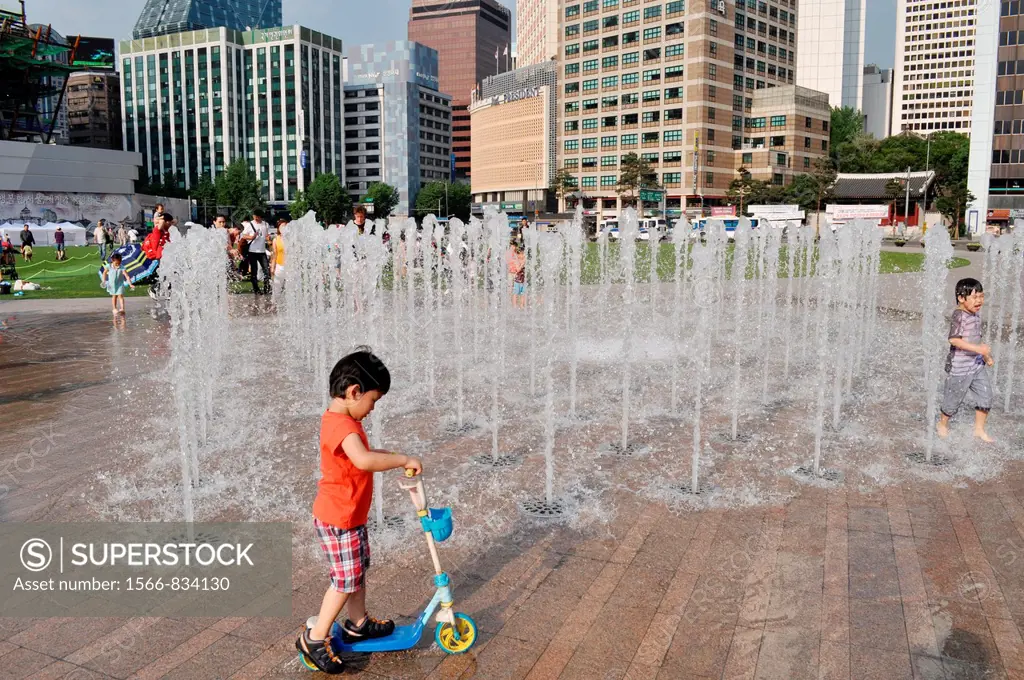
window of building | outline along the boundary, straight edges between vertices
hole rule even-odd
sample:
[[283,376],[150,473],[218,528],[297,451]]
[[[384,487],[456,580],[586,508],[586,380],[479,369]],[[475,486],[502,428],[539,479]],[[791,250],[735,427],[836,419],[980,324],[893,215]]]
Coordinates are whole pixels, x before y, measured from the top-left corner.
[[748,152],[746,153],[742,153],[741,162],[744,166],[750,166],[753,162],[753,154]]
[[635,146],[638,141],[638,134],[626,134],[621,136],[621,144],[624,146],[631,145]]
[[601,161],[601,167],[613,167],[617,165],[618,161],[617,156],[613,155],[608,156],[602,156]]
[[770,136],[770,145],[773,147],[785,146],[785,136]]
[[618,121],[617,116],[604,116],[601,123],[602,128],[606,128],[611,127],[613,128],[617,126]]
[[582,157],[581,167],[584,171],[596,169],[597,167],[597,157]]
[[579,158],[566,158],[563,163],[563,167],[567,169],[574,169],[578,168],[579,162]]
[[640,13],[638,9],[633,11],[625,12],[622,16],[622,20],[623,24],[629,24],[633,23],[638,22],[640,18]]
[[570,114],[579,112],[579,102],[566,102],[564,107],[565,113]]
[[579,82],[571,82],[565,84],[564,88],[565,94],[577,94],[580,90],[580,86]]
[[607,10],[608,9],[613,9],[618,7],[619,0],[603,0],[602,5],[603,9]]
[[645,41],[650,40],[660,39],[661,35],[661,28],[659,27],[644,29],[643,33],[643,37]]
[[643,102],[648,103],[660,101],[661,94],[660,90],[652,90],[648,91],[643,91]]
[[680,98],[683,96],[683,88],[679,87],[675,87],[671,88],[665,88],[664,95],[666,100]]
[[661,17],[661,13],[662,9],[660,5],[653,6],[647,7],[644,10],[644,19],[647,20],[657,19]]
[[565,11],[565,18],[570,19],[580,16],[580,5],[578,4],[566,6]]
[[681,162],[682,156],[682,152],[678,151],[668,151],[663,153],[662,158],[663,162],[667,164],[671,162],[672,163],[676,163]]
[[580,43],[573,43],[565,45],[565,54],[568,58],[579,54],[580,50]]
[[650,61],[659,60],[661,57],[661,50],[660,46],[655,48],[644,49],[644,61]]
[[682,0],[676,0],[669,2],[665,5],[665,14],[670,17],[676,14],[685,12],[685,2]]
[[601,177],[601,187],[613,187],[617,185],[618,181],[616,175],[605,175]]
[[601,136],[601,148],[613,148],[617,146],[618,140],[616,136]]
[[622,79],[622,85],[628,85],[635,84],[639,82],[639,73],[637,72],[631,73],[623,74]]
[[[601,46],[606,49],[613,49],[617,47],[619,43],[619,37],[615,35],[604,37],[601,41]],[[596,49],[597,41],[593,41],[595,46],[594,49]]]
[[665,57],[671,57],[680,56],[684,55],[685,48],[683,43],[673,45],[669,45],[665,47]]
[[652,70],[645,70],[643,73],[643,81],[646,83],[659,82],[661,78],[661,69],[654,69]]
[[583,23],[583,29],[584,33],[590,33],[598,31],[600,25],[598,20],[594,19],[595,20],[589,20]]
[[598,59],[592,59],[590,60],[585,60],[582,65],[584,72],[594,71],[598,69]]
[[598,79],[583,80],[583,91],[586,92],[596,90],[598,87]]
[[567,63],[565,66],[565,76],[572,76],[580,73],[580,65],[577,61],[576,63]]
[[607,76],[601,79],[601,84],[602,88],[613,88],[617,87],[618,81],[618,76]]
[[669,66],[664,69],[664,73],[666,80],[673,78],[682,77],[684,74],[684,68],[681,64],[676,66]]
[[569,151],[578,150],[579,146],[579,140],[564,140],[564,150]]
[[669,124],[683,121],[683,108],[665,109],[663,117],[664,121]]
[[583,11],[587,13],[597,11],[599,7],[599,3],[598,0],[587,0],[583,5]]
[[636,93],[629,93],[621,95],[621,102],[624,106],[629,105],[633,105],[638,104],[639,100],[639,95]]
[[642,135],[642,144],[657,144],[660,136],[658,132],[643,132]]
[[580,27],[579,24],[566,25],[564,34],[566,38],[571,38],[579,35],[580,31]]
[[656,123],[660,121],[660,111],[654,110],[656,111],[649,111],[643,112],[642,117],[642,123]]
[[682,130],[666,130],[662,139],[666,142],[676,142],[682,140]]
[[581,181],[581,186],[585,188],[596,188],[597,184],[597,177],[592,176],[588,177],[583,177]]
[[582,149],[596,149],[598,146],[598,140],[595,136],[590,138],[584,138],[582,141]]
[[618,65],[618,55],[613,55],[602,58],[602,67],[606,69],[612,68],[616,68]]
[[602,109],[607,108],[617,107],[618,103],[618,96],[606,96],[602,97],[601,104]]
[[631,31],[633,32],[623,33],[621,42],[623,46],[639,42],[640,36],[639,31]]
[[597,129],[598,125],[598,121],[596,117],[583,120],[582,128],[585,130],[592,129]]
[[639,52],[630,52],[622,55],[622,62],[623,66],[631,65],[639,63]]
[[588,99],[583,101],[583,111],[587,112],[592,111],[596,111],[598,108],[598,99]]
[[805,169],[810,168],[811,165],[809,157],[804,157],[803,160],[803,166]]
[[662,174],[662,181],[664,185],[670,186],[677,185],[681,184],[682,178],[681,173],[677,172],[668,172]]
[[782,115],[783,116],[771,116],[770,121],[770,125],[773,127],[781,127],[785,126],[786,122],[786,116]]
[[676,22],[665,25],[665,36],[682,36],[684,33],[684,22]]
[[579,121],[575,120],[570,120],[564,122],[564,132],[575,132],[579,130]]

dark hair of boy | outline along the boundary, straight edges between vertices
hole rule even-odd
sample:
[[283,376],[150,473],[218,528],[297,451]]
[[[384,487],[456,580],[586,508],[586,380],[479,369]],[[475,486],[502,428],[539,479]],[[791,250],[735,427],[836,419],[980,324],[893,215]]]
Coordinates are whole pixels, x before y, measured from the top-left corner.
[[353,208],[353,216],[360,215],[366,216],[367,212],[365,207],[361,205],[358,205]]
[[364,346],[339,360],[332,370],[329,378],[330,397],[335,398],[344,398],[349,387],[358,386],[361,392],[365,393],[371,390],[377,390],[383,395],[389,391],[391,384],[391,377],[388,370],[380,359],[369,348]]
[[171,214],[165,211],[157,214],[161,215],[164,220],[168,222],[173,222],[174,218]]
[[115,263],[119,264],[122,262],[122,258],[120,254],[115,253],[111,257],[111,263]]
[[252,212],[254,218],[261,220],[265,219],[266,212],[259,208],[255,208]]
[[975,293],[983,293],[983,286],[979,281],[973,278],[965,278],[958,281],[956,285],[955,293],[958,304],[961,299],[969,297]]

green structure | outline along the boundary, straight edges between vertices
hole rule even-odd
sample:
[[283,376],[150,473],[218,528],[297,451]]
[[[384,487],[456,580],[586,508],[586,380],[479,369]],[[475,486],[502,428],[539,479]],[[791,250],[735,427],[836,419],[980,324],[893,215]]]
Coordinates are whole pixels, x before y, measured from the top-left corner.
[[23,1],[20,13],[0,9],[0,140],[50,143],[63,101],[67,75],[78,69],[72,66],[78,38],[71,44],[48,26],[26,24]]

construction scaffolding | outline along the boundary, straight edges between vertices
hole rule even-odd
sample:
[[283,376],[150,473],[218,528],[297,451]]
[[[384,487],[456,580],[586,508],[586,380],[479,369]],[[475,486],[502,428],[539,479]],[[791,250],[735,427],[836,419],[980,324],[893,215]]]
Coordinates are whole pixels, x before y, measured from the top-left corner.
[[[70,43],[49,26],[26,24],[25,0],[20,0],[21,13],[0,9],[0,140],[50,143],[64,98],[68,74],[80,69],[73,66],[79,38]],[[51,107],[44,106],[43,102],[52,101],[54,97],[57,102]]]

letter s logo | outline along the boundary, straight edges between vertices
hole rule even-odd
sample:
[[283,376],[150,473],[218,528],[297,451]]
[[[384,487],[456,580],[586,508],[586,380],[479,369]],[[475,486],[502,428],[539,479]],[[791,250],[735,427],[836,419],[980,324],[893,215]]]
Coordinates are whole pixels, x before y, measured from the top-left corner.
[[33,572],[39,572],[47,568],[52,560],[52,551],[49,545],[45,540],[37,538],[33,538],[26,541],[23,545],[20,552],[21,562],[26,569]]

